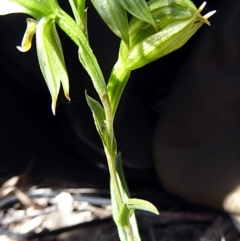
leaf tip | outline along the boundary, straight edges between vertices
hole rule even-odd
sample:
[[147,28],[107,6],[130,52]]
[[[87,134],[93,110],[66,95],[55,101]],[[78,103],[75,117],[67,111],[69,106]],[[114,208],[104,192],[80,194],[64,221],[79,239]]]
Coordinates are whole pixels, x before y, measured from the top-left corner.
[[52,100],[52,104],[51,107],[53,115],[55,116],[56,112],[56,100]]
[[71,99],[68,91],[64,93],[65,96],[68,101],[71,101]]

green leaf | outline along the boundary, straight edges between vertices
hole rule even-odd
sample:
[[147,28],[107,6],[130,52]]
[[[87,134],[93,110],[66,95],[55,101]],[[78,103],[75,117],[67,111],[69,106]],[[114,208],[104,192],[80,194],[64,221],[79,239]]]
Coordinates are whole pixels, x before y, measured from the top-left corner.
[[151,203],[145,200],[133,198],[130,198],[126,203],[127,208],[130,210],[136,210],[134,209],[142,210],[154,213],[154,214],[159,215],[159,213],[156,207]]
[[121,154],[120,152],[116,155],[115,160],[116,170],[118,174],[121,184],[121,188],[129,199],[130,195],[130,194],[127,184],[124,173],[122,165],[122,161]]
[[86,17],[85,4],[86,0],[69,0],[70,5],[72,9],[75,19],[77,23],[82,29],[84,32],[86,29]]
[[86,23],[86,13],[85,4],[86,0],[73,0],[75,1],[75,5],[78,7],[76,7],[79,13],[81,19],[85,27]]
[[96,0],[91,0],[95,8],[101,17],[114,34],[118,36],[120,38],[125,42],[127,46],[129,45],[128,26],[128,21],[127,14],[125,10],[122,6],[119,1],[115,0],[100,0],[102,1]]
[[97,60],[95,56],[92,52],[91,48],[83,43],[82,43],[79,48],[78,54],[80,62],[81,62],[83,66],[90,76],[93,83],[94,87],[99,94],[101,99],[107,92],[107,89],[105,81],[101,70],[97,62]]
[[56,103],[60,87],[60,83],[62,83],[65,95],[68,100],[69,98],[69,84],[68,77],[63,54],[59,37],[58,36],[54,22],[54,17],[48,16],[50,17],[44,17],[38,22],[36,32],[36,43],[38,58],[41,70],[51,95],[52,99],[52,110],[55,115],[55,111]]
[[132,48],[128,55],[127,59],[124,63],[124,67],[131,70],[139,68],[166,55],[176,50],[184,45],[189,39],[199,28],[202,24],[195,24],[193,20],[185,20],[183,21],[179,21],[175,23],[169,25],[159,32],[147,38]]
[[[189,3],[191,3],[190,6],[186,5],[186,1],[178,0],[171,0],[173,1],[165,0],[160,1],[158,0],[153,0],[148,2],[149,8],[154,19],[157,24],[158,28],[160,31],[172,23],[179,21],[188,20],[192,18],[196,14],[197,8],[188,0]],[[143,21],[133,17],[130,22],[129,27],[130,43],[132,48],[139,43],[143,41],[156,33],[153,29],[151,25]]]
[[110,189],[111,197],[112,211],[113,219],[115,223],[117,226],[119,237],[121,241],[129,241],[128,239],[128,235],[126,231],[123,227],[124,226],[119,225],[118,220],[119,215],[120,211],[120,207],[117,200],[115,189],[115,187],[113,183],[112,179],[110,179]]
[[[119,180],[120,178],[122,192],[124,192],[126,197],[128,197],[128,201],[130,197],[130,192],[128,188],[128,187],[124,173],[122,163],[121,153],[119,152],[116,156],[115,162],[116,166],[116,170],[118,174]],[[136,241],[141,239],[139,234],[137,222],[134,212],[131,210],[128,216],[129,221],[128,222],[131,227],[131,229],[135,237]],[[120,214],[121,212],[122,206],[120,209]],[[119,215],[118,217],[118,222],[119,220]]]
[[[122,207],[121,206],[123,205],[119,205],[118,199],[116,195],[116,186],[115,188],[114,183],[111,178],[110,183],[111,198],[113,207],[113,209],[112,207],[113,213],[113,218],[116,224],[118,225],[118,220],[120,211]],[[128,189],[124,188],[120,179],[118,172],[116,173],[118,184],[120,189],[121,197],[123,198],[123,202],[126,203],[129,198],[129,193]]]
[[[131,232],[134,237],[134,241],[139,241],[141,240],[138,229],[136,218],[134,212],[131,216],[127,225],[125,226],[121,225],[119,222],[119,216],[122,206],[119,206],[117,200],[115,189],[115,187],[112,180],[110,180],[110,187],[111,197],[112,207],[113,217],[114,221],[117,226],[119,237],[121,241],[133,241],[128,238],[132,235],[130,234]],[[125,194],[122,188],[121,190],[123,193],[124,200],[128,200],[127,194]],[[119,176],[118,179],[119,181]]]
[[123,67],[125,66],[119,61],[115,64],[115,65],[111,73],[108,83],[107,87],[110,101],[111,106],[113,115],[114,116],[116,112],[118,105],[124,89],[130,76],[131,72],[131,71]]
[[123,64],[123,67],[131,70],[139,68],[178,49],[185,44],[194,33],[205,23],[209,24],[208,19],[215,11],[210,12],[204,16],[200,14],[205,5],[205,3],[198,9],[194,6],[190,0],[174,0],[170,1],[164,0],[161,1],[153,0],[148,3],[152,14],[160,30],[156,34],[150,26],[140,20],[133,18],[129,25],[129,33],[131,50],[126,46],[124,42],[121,43],[119,52],[120,52],[119,56],[120,60]]
[[[121,241],[128,241],[129,233],[133,233],[134,237],[135,237],[135,241],[140,241],[141,239],[139,235],[138,227],[136,219],[135,214],[124,216],[125,222],[123,221],[124,225],[123,226],[120,219],[120,224],[119,221],[119,216],[121,212],[122,209],[124,209],[123,205],[119,205],[117,199],[114,183],[111,179],[110,181],[110,185],[111,197],[113,214],[113,218],[118,228],[118,230],[119,236]],[[129,192],[125,178],[122,167],[121,155],[122,154],[118,153],[115,159],[117,179],[119,184],[120,191],[123,198],[123,202],[126,203],[130,196]],[[124,215],[124,210],[123,212],[122,210],[123,214]]]
[[88,39],[83,31],[69,15],[61,9],[57,12],[56,21],[56,22],[61,29],[72,39],[79,48],[78,52],[78,56],[81,63],[91,78],[93,84],[101,99],[105,96],[107,92],[107,88],[105,80],[96,58],[92,51],[92,50],[89,45]]
[[103,75],[96,58],[92,51],[92,50],[89,45],[88,39],[83,31],[69,15],[61,9],[57,13],[56,22],[61,29],[72,39],[79,48],[78,51],[78,56],[81,63],[91,78],[92,81],[94,86],[100,97],[101,99],[107,92],[107,87]]
[[155,31],[159,30],[151,14],[148,6],[145,0],[118,0],[127,11],[137,18],[150,24],[154,27]]
[[93,114],[93,116],[96,128],[103,142],[104,144],[105,142],[105,138],[103,137],[107,134],[106,132],[105,115],[104,109],[103,108],[100,104],[100,103],[95,100],[88,95],[87,96],[87,92],[85,92],[85,94],[88,105],[90,108]]
[[118,218],[118,222],[120,226],[125,227],[129,226],[129,221],[135,209],[147,211],[151,212],[158,215],[159,213],[155,206],[149,202],[145,200],[137,199],[128,199],[127,202],[122,205],[120,210]]
[[[136,219],[134,212],[135,209],[143,210],[151,212],[156,214],[160,214],[159,213],[155,206],[149,202],[141,199],[136,199],[130,198],[130,193],[127,185],[122,166],[121,155],[122,154],[118,153],[115,159],[116,169],[118,176],[122,195],[125,197],[123,201],[124,201],[123,205],[121,206],[114,204],[118,208],[114,215],[115,215],[114,219],[118,226],[124,228],[128,230],[130,226],[132,231],[136,236],[137,240],[140,239],[138,233],[138,229]],[[113,195],[115,195],[114,192]]]
[[55,0],[50,0],[46,1],[42,0],[37,1],[35,0],[0,0],[0,15],[4,15],[14,13],[25,13],[35,18],[35,19],[39,19],[44,16],[47,16],[52,14],[57,10],[58,6],[58,5]]

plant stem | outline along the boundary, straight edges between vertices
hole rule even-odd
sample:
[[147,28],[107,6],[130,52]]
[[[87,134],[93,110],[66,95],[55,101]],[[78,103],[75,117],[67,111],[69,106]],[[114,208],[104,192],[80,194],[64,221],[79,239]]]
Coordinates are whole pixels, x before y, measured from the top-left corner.
[[124,199],[123,201],[122,193],[121,193],[119,184],[116,172],[115,161],[115,156],[110,156],[108,150],[105,149],[105,151],[107,159],[109,171],[111,180],[112,180],[114,186],[116,198],[118,204],[120,208],[122,204],[123,206]]
[[108,133],[106,143],[104,146],[105,153],[107,158],[108,166],[110,174],[110,177],[114,184],[115,188],[118,205],[121,206],[123,203],[123,198],[120,189],[116,172],[115,158],[116,158],[117,151],[113,126],[113,117],[112,110],[108,93],[101,98],[101,99],[105,112],[106,121],[106,125]]
[[[117,206],[118,206],[117,211],[120,209],[128,197],[125,194],[122,187],[121,180],[118,176],[115,163],[117,155],[117,147],[114,132],[113,126],[114,116],[121,96],[124,88],[128,79],[130,75],[131,71],[124,69],[121,65],[121,63],[117,62],[113,69],[110,79],[108,89],[100,68],[95,56],[92,51],[88,41],[84,33],[72,18],[68,14],[63,11],[59,11],[57,14],[56,21],[57,23],[75,43],[79,48],[79,58],[83,66],[86,70],[90,76],[93,83],[94,87],[100,98],[105,113],[106,135],[102,136],[102,140],[108,164],[109,171],[111,180],[113,187],[114,193],[114,197],[111,194],[111,198],[116,198]],[[135,240],[131,223],[129,221],[129,225],[125,227],[118,227],[123,229],[126,235],[126,239],[128,239],[123,241],[135,241]],[[119,226],[118,222],[116,220],[116,225]]]
[[132,229],[131,224],[128,224],[130,225],[125,228],[126,232],[128,235],[129,241],[135,241],[135,240]]

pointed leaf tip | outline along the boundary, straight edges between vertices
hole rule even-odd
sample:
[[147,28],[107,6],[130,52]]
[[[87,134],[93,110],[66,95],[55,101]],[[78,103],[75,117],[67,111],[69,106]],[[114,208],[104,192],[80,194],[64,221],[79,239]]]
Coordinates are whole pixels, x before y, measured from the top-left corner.
[[55,24],[54,22],[54,18],[50,17],[43,18],[39,21],[37,25],[36,36],[36,44],[39,63],[41,70],[50,93],[52,100],[52,111],[55,116],[56,104],[61,84],[62,84],[65,96],[70,101],[69,92],[69,82],[67,73],[63,54],[60,40],[57,33]]
[[57,114],[56,113],[56,100],[52,100],[52,104],[51,107],[53,115]]
[[68,101],[71,101],[69,94],[70,93],[65,93],[65,96]]
[[133,198],[130,198],[126,203],[126,204],[129,210],[130,209],[137,209],[146,211],[151,212],[157,215],[159,215],[159,212],[155,206],[151,203],[145,200]]
[[151,14],[150,10],[146,1],[144,0],[120,0],[121,5],[131,14],[137,18],[152,25],[154,27],[155,31],[158,31],[158,28],[156,23]]

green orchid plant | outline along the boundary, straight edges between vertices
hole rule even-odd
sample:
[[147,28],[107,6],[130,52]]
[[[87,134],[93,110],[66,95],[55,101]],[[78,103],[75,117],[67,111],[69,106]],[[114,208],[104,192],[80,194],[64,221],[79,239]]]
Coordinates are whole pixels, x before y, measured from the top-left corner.
[[[90,0],[105,23],[121,41],[117,61],[113,68],[108,81],[104,79],[102,72],[88,40],[87,17],[86,0],[69,0],[74,19],[67,14],[59,5],[57,0],[0,0],[0,15],[15,13],[25,13],[33,18],[27,18],[27,27],[21,45],[16,48],[24,53],[30,49],[34,34],[36,34],[36,40],[37,54],[41,70],[52,99],[51,107],[54,115],[59,91],[62,85],[66,98],[70,101],[69,86],[69,81],[60,39],[57,32],[56,25],[62,29],[73,41],[78,46],[78,54],[80,62],[89,75],[94,87],[100,98],[100,102],[92,98],[85,92],[86,100],[92,112],[95,125],[102,142],[108,164],[110,176],[110,183],[113,217],[118,229],[120,241],[141,241],[139,234],[134,210],[138,209],[160,214],[155,206],[146,200],[131,198],[124,175],[121,162],[121,156],[118,151],[113,126],[114,119],[120,99],[132,71],[145,65],[179,48],[204,24],[210,25],[208,18],[216,12],[213,10],[202,17],[201,12],[205,6],[205,2],[198,8],[189,0],[151,0],[147,2],[143,0]],[[128,18],[129,14],[133,16],[129,22]]]

